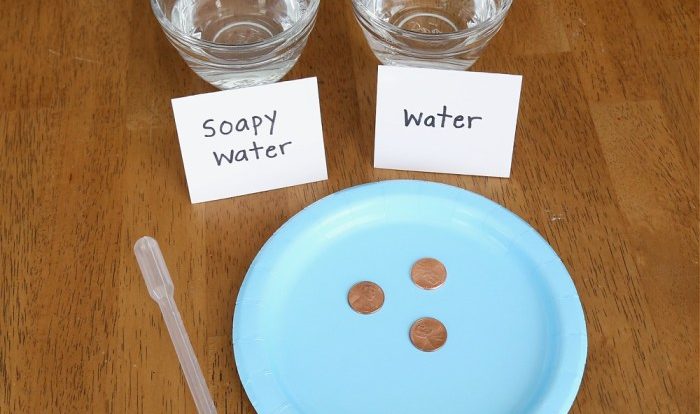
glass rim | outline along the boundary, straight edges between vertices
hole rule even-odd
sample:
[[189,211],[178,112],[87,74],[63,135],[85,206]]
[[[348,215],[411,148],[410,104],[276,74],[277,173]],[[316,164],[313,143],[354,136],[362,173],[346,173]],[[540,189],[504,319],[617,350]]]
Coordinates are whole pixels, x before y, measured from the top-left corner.
[[493,15],[484,21],[474,26],[464,29],[447,33],[424,33],[407,30],[382,20],[375,17],[360,0],[352,0],[353,8],[358,16],[361,17],[369,23],[376,24],[391,32],[395,32],[401,35],[419,40],[431,41],[442,40],[455,40],[465,36],[486,31],[498,25],[504,19],[514,0],[502,0],[503,6]]
[[272,44],[287,36],[291,33],[295,34],[308,25],[316,16],[321,0],[308,0],[309,6],[301,19],[293,23],[289,28],[270,37],[256,42],[244,44],[236,45],[214,42],[193,37],[176,28],[169,19],[165,18],[165,13],[161,7],[158,0],[150,0],[152,11],[164,31],[182,41],[190,43],[200,47],[217,48],[229,50],[244,50]]

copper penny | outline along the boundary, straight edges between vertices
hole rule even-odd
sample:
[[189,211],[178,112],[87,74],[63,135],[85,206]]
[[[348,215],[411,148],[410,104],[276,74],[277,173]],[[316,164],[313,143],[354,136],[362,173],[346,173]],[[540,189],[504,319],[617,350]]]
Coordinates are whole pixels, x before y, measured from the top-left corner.
[[351,308],[355,311],[362,314],[370,314],[375,312],[382,307],[384,300],[384,293],[380,286],[375,283],[368,281],[364,281],[356,284],[348,291],[348,302]]
[[430,317],[426,317],[417,320],[412,326],[410,330],[410,339],[414,346],[420,350],[426,352],[431,352],[437,350],[445,344],[447,339],[447,331],[444,325],[438,320]]
[[446,281],[447,273],[445,266],[439,261],[433,258],[424,258],[417,261],[413,266],[411,270],[411,278],[416,285],[427,290],[435,289],[443,285]]

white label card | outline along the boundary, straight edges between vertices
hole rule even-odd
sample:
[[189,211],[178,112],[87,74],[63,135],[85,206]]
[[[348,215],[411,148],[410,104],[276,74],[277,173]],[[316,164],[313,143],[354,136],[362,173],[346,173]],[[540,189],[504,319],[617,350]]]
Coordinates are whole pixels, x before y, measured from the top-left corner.
[[509,177],[510,172],[522,77],[515,75],[379,66],[376,116],[374,164],[376,168],[503,177]]
[[303,79],[255,87],[217,92],[174,99],[172,103],[190,196],[192,203],[204,202],[328,179],[327,174],[317,83],[316,78]]

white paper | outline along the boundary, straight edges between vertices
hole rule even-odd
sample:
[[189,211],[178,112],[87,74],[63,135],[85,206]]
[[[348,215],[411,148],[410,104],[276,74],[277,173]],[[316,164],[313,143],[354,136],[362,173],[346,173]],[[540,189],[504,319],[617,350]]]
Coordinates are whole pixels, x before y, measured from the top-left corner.
[[[378,168],[503,177],[508,177],[510,172],[522,77],[515,75],[379,66],[378,79],[374,166]],[[415,124],[420,116],[420,125]]]
[[327,172],[316,77],[262,86],[218,92],[173,99],[172,103],[191,201],[197,203],[264,191],[327,179]]

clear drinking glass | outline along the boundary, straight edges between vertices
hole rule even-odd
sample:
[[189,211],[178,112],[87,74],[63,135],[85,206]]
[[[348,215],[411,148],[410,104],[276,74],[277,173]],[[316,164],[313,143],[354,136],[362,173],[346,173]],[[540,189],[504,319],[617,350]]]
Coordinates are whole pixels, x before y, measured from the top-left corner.
[[490,40],[500,29],[513,0],[353,0],[353,6],[356,17],[361,26],[371,48],[376,56],[383,64],[461,70],[465,70],[475,63]]
[[211,84],[221,89],[230,89],[272,83],[283,77],[296,63],[314,25],[320,0],[151,0],[152,8],[167,37],[194,72]]

